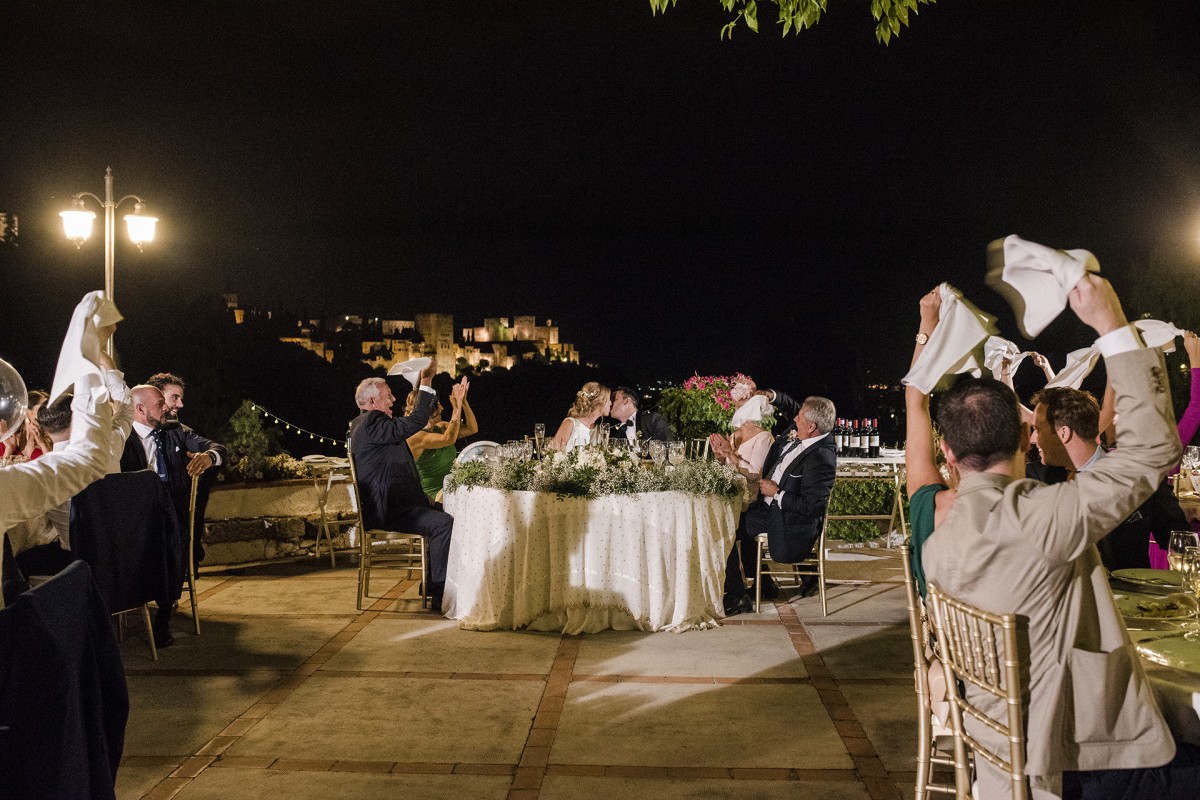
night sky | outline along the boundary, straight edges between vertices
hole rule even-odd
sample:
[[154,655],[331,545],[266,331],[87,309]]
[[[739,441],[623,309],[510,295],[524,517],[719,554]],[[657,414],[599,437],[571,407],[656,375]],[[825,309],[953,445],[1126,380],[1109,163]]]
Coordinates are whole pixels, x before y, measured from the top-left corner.
[[[8,258],[0,356],[49,374],[71,307],[85,291],[103,286],[100,228],[79,252],[62,238],[58,214],[76,191],[102,192],[104,167],[114,167],[117,194],[139,193],[160,221],[158,239],[139,255],[118,232],[116,300],[131,320],[123,335],[152,336],[195,296],[237,290],[244,304],[403,317],[425,310],[454,311],[461,327],[483,317],[527,313],[553,318],[586,357],[644,380],[739,370],[801,395],[876,380],[896,381],[907,369],[919,295],[948,278],[984,309],[1002,311],[1000,298],[982,285],[986,242],[1012,232],[1054,246],[1091,248],[1121,292],[1137,279],[1138,264],[1200,238],[1200,2],[943,2],[927,7],[889,48],[876,43],[867,3],[836,0],[817,28],[780,40],[763,7],[761,35],[739,27],[731,42],[717,40],[725,16],[717,0],[688,0],[656,19],[644,0],[508,2],[38,3],[17,1],[0,8],[0,207],[21,216],[21,258]],[[1060,364],[1065,351],[1087,344],[1085,331],[1065,322],[1036,344]]]

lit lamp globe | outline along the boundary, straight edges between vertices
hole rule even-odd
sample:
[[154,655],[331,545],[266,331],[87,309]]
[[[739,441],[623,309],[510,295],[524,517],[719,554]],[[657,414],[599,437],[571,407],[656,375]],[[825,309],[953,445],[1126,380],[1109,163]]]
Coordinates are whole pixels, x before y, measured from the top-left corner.
[[65,234],[68,240],[74,242],[77,248],[90,237],[92,225],[96,215],[92,212],[78,207],[71,210],[60,212],[60,216],[63,220]]
[[156,223],[159,218],[144,215],[140,213],[143,209],[143,204],[139,202],[135,206],[134,213],[124,216],[128,229],[130,239],[141,252],[143,244],[152,242],[154,237]]

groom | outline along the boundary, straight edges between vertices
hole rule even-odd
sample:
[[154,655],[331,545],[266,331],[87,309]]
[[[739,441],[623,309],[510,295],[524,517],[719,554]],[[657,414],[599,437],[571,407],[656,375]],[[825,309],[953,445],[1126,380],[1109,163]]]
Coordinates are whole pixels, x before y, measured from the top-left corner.
[[[737,532],[737,541],[727,561],[724,604],[727,617],[753,610],[753,604],[745,587],[743,568],[748,572],[754,569],[757,551],[755,538],[762,533],[767,533],[771,560],[780,563],[796,563],[808,557],[818,539],[836,471],[836,446],[829,434],[836,420],[836,410],[832,401],[821,397],[808,397],[800,406],[789,429],[776,438],[765,460],[759,488],[760,496],[746,511]],[[805,584],[805,597],[809,587]]]

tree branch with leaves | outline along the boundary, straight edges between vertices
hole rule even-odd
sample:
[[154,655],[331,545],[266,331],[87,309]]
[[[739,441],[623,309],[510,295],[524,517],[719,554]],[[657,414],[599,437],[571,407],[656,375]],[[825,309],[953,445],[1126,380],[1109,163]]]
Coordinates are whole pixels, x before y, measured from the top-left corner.
[[[877,41],[885,45],[889,44],[892,36],[899,36],[902,27],[909,26],[909,15],[916,15],[920,5],[932,4],[936,0],[871,0],[870,10],[876,22],[875,33]],[[782,36],[813,27],[827,10],[828,0],[763,0],[778,6],[778,21],[782,28]],[[733,31],[740,20],[752,31],[758,32],[758,0],[719,0],[726,11],[734,16],[720,31],[721,40],[732,36]],[[676,4],[677,0],[649,0],[653,15],[664,12]]]

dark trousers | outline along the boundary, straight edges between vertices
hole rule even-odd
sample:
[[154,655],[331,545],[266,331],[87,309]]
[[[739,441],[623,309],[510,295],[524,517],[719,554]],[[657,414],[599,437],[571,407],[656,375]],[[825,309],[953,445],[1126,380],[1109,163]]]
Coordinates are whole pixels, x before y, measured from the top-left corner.
[[55,541],[28,549],[16,555],[15,559],[22,572],[26,576],[52,576],[57,574],[75,560],[71,552],[63,549],[59,543]]
[[755,536],[759,533],[766,531],[766,508],[759,503],[755,503],[748,508],[739,521],[734,545],[728,557],[724,587],[724,591],[727,596],[738,597],[746,593],[744,578],[754,573],[757,556],[757,547]]
[[1200,747],[1189,743],[1177,742],[1176,758],[1164,766],[1152,768],[1101,770],[1082,772],[1067,772],[1063,774],[1063,800],[1193,800],[1200,795]]
[[414,532],[426,539],[427,565],[430,594],[439,600],[446,577],[449,547],[454,518],[445,512],[436,510],[431,507],[411,506],[395,510],[390,514],[385,526],[388,530]]

